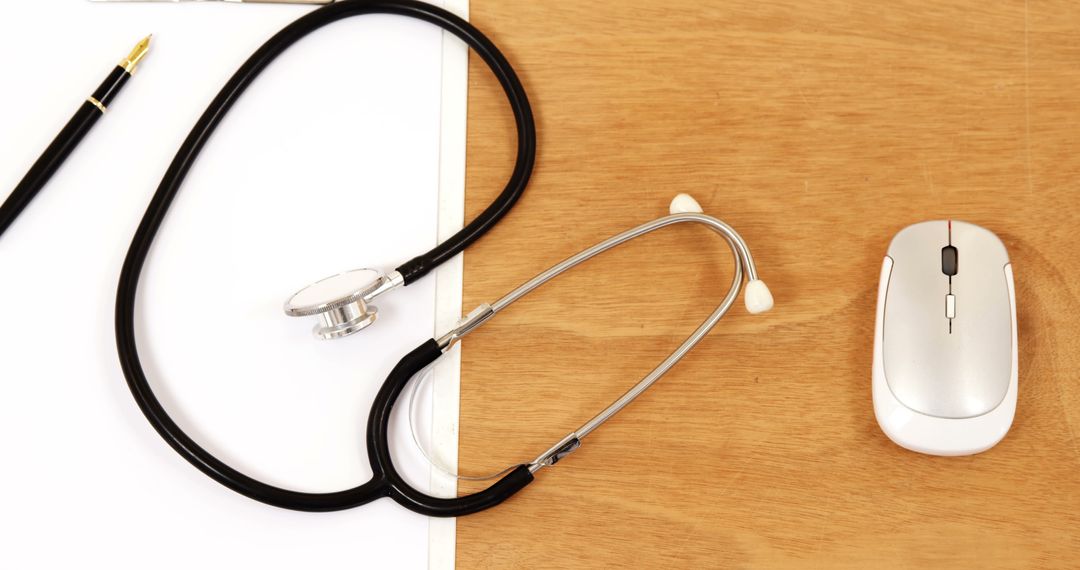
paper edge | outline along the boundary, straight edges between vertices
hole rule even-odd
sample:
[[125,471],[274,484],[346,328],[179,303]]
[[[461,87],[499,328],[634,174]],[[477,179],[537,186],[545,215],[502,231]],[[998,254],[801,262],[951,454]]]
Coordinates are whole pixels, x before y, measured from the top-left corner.
[[[438,214],[438,239],[441,244],[464,226],[468,77],[469,48],[449,32],[444,31],[442,43],[442,87]],[[456,471],[458,455],[458,435],[461,358],[459,345],[438,362],[433,370],[431,439],[435,456],[441,458],[449,469]],[[435,336],[453,327],[463,313],[463,253],[441,266],[436,273]],[[429,522],[428,568],[435,570],[452,570],[456,564],[456,518],[431,518]],[[457,480],[431,468],[430,488],[433,495],[441,497],[455,497],[457,493]],[[469,16],[469,0],[445,0],[444,8],[466,20]]]

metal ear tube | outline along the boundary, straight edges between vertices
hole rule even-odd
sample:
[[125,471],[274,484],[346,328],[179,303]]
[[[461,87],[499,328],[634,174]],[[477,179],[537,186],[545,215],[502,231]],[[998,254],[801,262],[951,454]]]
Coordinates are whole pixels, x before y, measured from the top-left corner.
[[[662,228],[681,223],[695,223],[704,225],[725,239],[735,257],[734,276],[728,291],[718,306],[693,332],[686,340],[648,374],[603,410],[576,430],[572,431],[534,459],[522,465],[531,473],[555,464],[579,448],[583,439],[640,396],[694,348],[731,308],[746,278],[745,301],[748,311],[753,314],[767,311],[773,307],[772,295],[765,283],[758,278],[756,266],[747,244],[737,232],[721,220],[701,213],[701,206],[689,195],[679,194],[671,203],[670,214],[626,231],[601,242],[559,263],[523,284],[492,304],[483,304],[463,318],[456,327],[437,339],[437,346],[444,353],[471,331],[476,330],[499,312],[552,279],[588,260],[617,246]],[[464,479],[487,479],[510,472],[514,465],[493,476],[459,476],[433,460],[431,455],[421,446],[421,452],[435,468],[450,475]],[[420,445],[414,429],[414,442]]]

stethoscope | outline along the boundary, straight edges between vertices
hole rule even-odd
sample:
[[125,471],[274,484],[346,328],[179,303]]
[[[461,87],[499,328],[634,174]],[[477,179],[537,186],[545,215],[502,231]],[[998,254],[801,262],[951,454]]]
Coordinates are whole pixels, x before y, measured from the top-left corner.
[[[203,146],[228,111],[259,73],[289,46],[316,29],[346,17],[372,13],[388,13],[416,18],[438,25],[466,42],[493,70],[509,99],[518,131],[518,161],[504,190],[488,208],[458,233],[430,251],[403,264],[387,276],[375,270],[355,270],[321,281],[297,293],[285,306],[291,316],[319,316],[316,335],[329,339],[351,335],[375,322],[378,312],[371,303],[376,297],[415,281],[468,247],[504,217],[525,190],[534,162],[536,141],[535,128],[526,94],[509,63],[489,39],[467,22],[438,7],[410,0],[341,0],[307,14],[271,38],[238,70],[210,105],[182,145],[150,203],[134,237],[121,272],[116,304],[116,336],[121,366],[135,400],[153,427],[175,451],[211,478],[241,494],[273,506],[302,511],[333,511],[356,507],[387,496],[409,509],[428,516],[462,516],[496,506],[529,484],[538,470],[555,464],[580,446],[581,440],[633,401],[684,357],[727,314],[746,278],[745,304],[752,313],[771,309],[773,297],[760,279],[746,242],[727,223],[703,214],[691,197],[682,194],[672,203],[671,214],[618,234],[548,269],[495,302],[479,306],[444,335],[428,340],[402,358],[389,374],[375,398],[368,420],[366,442],[373,475],[370,481],[350,489],[329,493],[307,493],[280,488],[251,478],[218,459],[188,436],[171,418],[153,392],[140,361],[135,332],[135,300],[141,272],[156,235],[181,184]],[[390,416],[396,402],[410,381],[467,335],[501,311],[554,277],[605,251],[660,228],[687,222],[705,225],[725,239],[735,256],[735,271],[730,289],[718,307],[675,351],[610,406],[531,461],[508,469],[495,483],[483,491],[452,499],[429,496],[409,485],[393,465],[388,436]]]

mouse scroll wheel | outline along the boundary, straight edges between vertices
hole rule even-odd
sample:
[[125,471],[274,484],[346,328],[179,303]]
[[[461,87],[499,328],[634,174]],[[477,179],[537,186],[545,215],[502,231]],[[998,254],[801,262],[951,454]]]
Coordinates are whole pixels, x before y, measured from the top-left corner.
[[958,264],[958,255],[957,248],[951,245],[945,247],[941,249],[942,261],[942,269],[943,273],[949,276],[953,276],[957,274]]

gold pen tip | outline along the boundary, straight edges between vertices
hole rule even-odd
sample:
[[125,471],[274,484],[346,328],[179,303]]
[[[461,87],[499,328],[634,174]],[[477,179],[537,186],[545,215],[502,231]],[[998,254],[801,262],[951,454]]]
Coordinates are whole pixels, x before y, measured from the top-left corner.
[[125,59],[121,61],[119,65],[125,69],[129,74],[133,73],[141,60],[145,57],[149,50],[152,34],[150,34],[139,42]]

